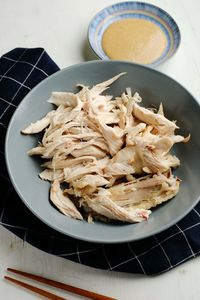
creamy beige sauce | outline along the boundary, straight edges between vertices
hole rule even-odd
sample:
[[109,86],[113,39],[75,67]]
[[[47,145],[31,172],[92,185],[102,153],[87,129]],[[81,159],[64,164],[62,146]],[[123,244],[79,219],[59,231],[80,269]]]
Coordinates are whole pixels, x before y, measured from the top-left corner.
[[155,24],[147,20],[139,19],[122,19],[124,20],[117,21],[111,24],[105,31],[103,35],[102,44],[103,49],[107,56],[112,59],[123,60],[127,60],[143,64],[149,64],[158,59],[163,52],[167,44],[167,40],[165,35],[161,29]]

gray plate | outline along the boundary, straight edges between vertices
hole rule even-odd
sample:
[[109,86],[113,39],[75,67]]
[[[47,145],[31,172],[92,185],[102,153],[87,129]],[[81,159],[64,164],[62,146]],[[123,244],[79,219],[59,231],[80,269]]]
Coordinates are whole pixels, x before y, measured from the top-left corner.
[[[69,67],[62,70],[51,76],[38,85],[26,96],[17,109],[14,114],[8,128],[6,140],[6,158],[8,170],[13,184],[17,192],[23,201],[32,212],[45,223],[57,230],[70,236],[87,241],[107,243],[114,243],[130,241],[145,238],[161,231],[167,228],[185,216],[199,200],[200,190],[200,161],[199,157],[200,151],[200,141],[199,137],[200,127],[200,107],[191,94],[175,81],[159,72],[146,67],[126,62],[116,61],[94,61]],[[179,132],[184,135],[191,134],[191,139],[189,143],[185,144],[179,144],[173,149],[181,161],[181,165],[175,172],[182,180],[179,194],[172,200],[154,209],[148,221],[143,222],[139,224],[122,224],[118,225],[95,222],[95,224],[89,224],[84,221],[78,221],[67,217],[63,215],[52,206],[49,201],[49,183],[39,179],[38,174],[41,170],[37,159],[28,157],[26,152],[31,148],[37,145],[38,136],[24,136],[20,134],[20,130],[28,125],[29,123],[39,119],[52,109],[52,105],[46,102],[52,91],[76,91],[75,86],[78,82],[90,86],[107,79],[119,73],[126,71],[127,75],[124,76],[115,83],[109,91],[110,94],[119,95],[124,91],[125,87],[131,87],[134,91],[138,91],[143,98],[143,103],[146,107],[153,105],[158,106],[161,100],[164,106],[166,115],[172,120],[176,120],[181,129]]]

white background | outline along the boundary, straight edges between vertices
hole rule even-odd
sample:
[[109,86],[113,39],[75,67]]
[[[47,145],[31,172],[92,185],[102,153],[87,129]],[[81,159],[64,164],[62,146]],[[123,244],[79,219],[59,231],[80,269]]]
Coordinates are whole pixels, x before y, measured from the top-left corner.
[[[149,277],[96,270],[45,253],[25,243],[0,226],[0,299],[14,300],[31,300],[38,299],[38,297],[2,280],[8,266],[14,267],[62,281],[84,288],[109,295],[121,300],[128,300],[137,299],[144,300],[148,299],[161,300],[170,299],[195,300],[200,298],[200,273],[199,258],[194,259],[165,274],[154,277]],[[16,47],[44,47],[53,60],[62,68],[91,58],[86,46],[87,29],[90,20],[100,9],[118,1],[106,0],[97,1],[93,0],[21,0],[0,0],[0,55]],[[161,0],[149,1],[153,4],[158,5],[172,15],[179,25],[182,37],[181,45],[175,56],[157,69],[176,79],[188,89],[200,101],[200,1],[196,0]],[[71,300],[80,299],[79,297],[64,294]]]

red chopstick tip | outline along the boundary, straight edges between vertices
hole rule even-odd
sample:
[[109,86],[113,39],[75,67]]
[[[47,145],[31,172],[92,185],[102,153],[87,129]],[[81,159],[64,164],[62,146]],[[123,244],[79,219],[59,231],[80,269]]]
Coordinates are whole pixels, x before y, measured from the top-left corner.
[[4,279],[12,281],[11,280],[13,279],[10,277],[5,275],[4,278]]
[[8,268],[5,270],[12,272],[17,271],[17,270],[12,268]]
[[9,280],[7,281],[12,281],[13,283],[13,279],[11,277],[5,276],[4,275],[4,279]]

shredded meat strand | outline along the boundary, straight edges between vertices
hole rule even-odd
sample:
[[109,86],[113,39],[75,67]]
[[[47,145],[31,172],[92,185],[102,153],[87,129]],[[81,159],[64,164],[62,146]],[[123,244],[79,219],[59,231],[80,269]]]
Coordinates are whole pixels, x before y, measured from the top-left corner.
[[[50,199],[57,208],[64,214],[70,217],[82,220],[84,215],[90,224],[96,219],[109,221],[114,220],[131,223],[140,222],[148,219],[152,208],[176,196],[179,190],[180,180],[172,174],[172,169],[180,165],[179,159],[170,153],[174,143],[188,143],[190,136],[185,137],[174,134],[178,127],[175,121],[171,121],[165,116],[162,103],[157,110],[141,106],[142,99],[138,93],[133,94],[129,86],[119,97],[103,94],[109,87],[113,83],[127,73],[122,73],[90,88],[81,84],[76,85],[81,89],[78,93],[66,92],[53,92],[48,101],[56,107],[41,119],[31,124],[21,131],[24,134],[31,134],[43,132],[42,140],[33,148],[28,151],[29,156],[37,155],[46,161],[41,165],[43,170],[38,176],[43,180],[51,181]],[[67,184],[67,188],[63,189],[63,184]]]

